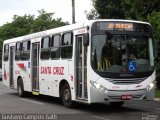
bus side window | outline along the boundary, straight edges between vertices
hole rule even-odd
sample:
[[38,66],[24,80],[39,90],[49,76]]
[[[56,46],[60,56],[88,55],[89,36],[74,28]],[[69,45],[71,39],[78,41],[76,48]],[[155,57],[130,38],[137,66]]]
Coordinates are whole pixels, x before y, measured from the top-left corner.
[[62,42],[61,55],[61,57],[67,59],[71,59],[72,58],[73,44],[73,35],[70,31],[70,33],[66,33],[63,35]]
[[8,45],[4,45],[4,54],[3,59],[4,61],[8,61],[9,51],[9,45],[7,44]]
[[61,36],[59,35],[54,35],[53,37],[52,35],[51,46],[51,59],[59,59],[60,57],[60,40]]
[[29,60],[30,58],[30,41],[24,41],[22,44],[22,49],[21,56],[21,60]]
[[50,58],[50,37],[48,36],[43,38],[42,37],[41,44],[41,59],[42,59],[46,60]]
[[17,42],[16,44],[16,48],[15,51],[16,49],[15,56],[15,60],[17,61],[21,59],[21,45],[22,47],[21,42]]

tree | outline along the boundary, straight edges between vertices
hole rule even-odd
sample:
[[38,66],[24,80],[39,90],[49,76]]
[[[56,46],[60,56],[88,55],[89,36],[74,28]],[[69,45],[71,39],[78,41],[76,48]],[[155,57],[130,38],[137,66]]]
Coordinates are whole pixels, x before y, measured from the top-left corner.
[[[87,14],[87,18],[96,18],[97,15],[94,13],[98,13],[98,18],[107,19],[112,19],[112,18],[116,19],[118,18],[123,19],[123,18],[127,19],[142,20],[147,21],[147,16],[151,14],[153,12],[158,12],[160,9],[160,1],[158,0],[92,0],[94,9],[93,9]],[[88,17],[88,16],[92,16],[93,17]]]
[[[124,11],[121,4],[121,0],[92,0],[94,8],[94,9],[91,10],[90,13],[87,14],[87,18],[97,18],[97,13],[98,14],[98,18],[107,19],[115,18],[118,19],[126,17],[124,15]],[[95,14],[96,16],[94,16]]]
[[125,12],[125,18],[133,19],[135,20],[139,20],[148,21],[147,18],[147,16],[151,14],[153,12],[158,12],[160,9],[160,1],[158,0],[122,0],[122,2],[121,3],[123,8]]
[[86,16],[88,20],[91,20],[99,18],[99,15],[95,9],[91,9],[91,11],[89,12],[85,11]]
[[148,21],[152,24],[154,31],[154,36],[158,43],[159,41],[160,43],[160,12],[153,12],[153,13],[147,16]]
[[57,27],[63,26],[69,23],[62,22],[61,18],[53,19],[53,17],[54,13],[48,13],[42,9],[43,10],[40,10],[38,11],[39,15],[35,20],[32,27],[32,32],[36,32],[45,30]]
[[34,22],[34,16],[32,15],[28,15],[20,16],[14,15],[13,20],[13,22],[11,24],[12,29],[11,27],[12,30],[13,28],[15,36],[12,37],[16,37],[28,34],[29,33],[31,33],[31,31],[30,31]]
[[67,22],[63,22],[61,18],[53,18],[54,13],[48,13],[42,9],[43,10],[38,11],[39,15],[36,17],[33,15],[26,15],[22,16],[14,15],[13,17],[13,21],[11,23],[7,23],[0,27],[0,56],[2,56],[2,52],[3,40],[12,38],[25,35],[32,33],[41,31],[57,27],[66,25],[69,23]]
[[7,39],[16,37],[21,36],[28,34],[45,30],[61,26],[67,25],[69,23],[61,21],[61,18],[58,18],[54,19],[53,17],[54,13],[48,13],[42,9],[43,10],[38,11],[39,14],[36,19],[34,15],[26,15],[22,16],[14,15],[13,20],[11,23],[7,23],[0,27],[0,39],[4,40]]

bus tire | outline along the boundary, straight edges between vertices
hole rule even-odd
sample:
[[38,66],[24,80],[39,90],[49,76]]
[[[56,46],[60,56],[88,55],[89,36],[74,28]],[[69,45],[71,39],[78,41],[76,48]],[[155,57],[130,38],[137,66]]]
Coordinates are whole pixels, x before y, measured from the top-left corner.
[[61,94],[61,98],[64,106],[70,108],[74,107],[73,106],[73,102],[71,98],[71,91],[69,86],[68,83],[65,83],[62,88]]
[[113,107],[119,108],[123,106],[124,102],[110,102],[110,105]]
[[18,82],[18,96],[23,97],[25,96],[25,93],[23,83],[20,77],[20,80]]

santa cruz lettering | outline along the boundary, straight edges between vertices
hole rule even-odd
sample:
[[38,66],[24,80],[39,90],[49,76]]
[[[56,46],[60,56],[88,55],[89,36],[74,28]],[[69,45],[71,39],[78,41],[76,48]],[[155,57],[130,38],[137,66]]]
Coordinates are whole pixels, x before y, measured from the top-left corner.
[[54,67],[53,70],[53,74],[56,75],[64,75],[64,67]]
[[44,74],[46,74],[51,75],[49,74],[60,75],[64,75],[64,67],[52,67],[54,68],[50,67],[41,67],[41,72],[39,73]]

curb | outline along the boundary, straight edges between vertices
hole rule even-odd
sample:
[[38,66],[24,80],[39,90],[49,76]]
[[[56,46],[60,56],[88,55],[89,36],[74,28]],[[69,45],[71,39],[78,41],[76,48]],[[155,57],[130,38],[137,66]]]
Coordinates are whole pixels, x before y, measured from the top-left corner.
[[154,98],[154,101],[160,101],[160,98]]

